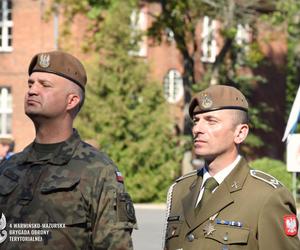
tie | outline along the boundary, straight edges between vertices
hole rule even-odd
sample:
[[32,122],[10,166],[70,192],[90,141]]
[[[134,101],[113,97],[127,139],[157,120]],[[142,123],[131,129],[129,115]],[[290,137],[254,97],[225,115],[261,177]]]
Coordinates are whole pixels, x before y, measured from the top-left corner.
[[204,204],[209,200],[212,195],[212,191],[219,185],[217,181],[212,177],[210,177],[205,181],[204,186],[204,190],[203,195],[197,207],[196,208],[196,212],[200,212],[199,211]]

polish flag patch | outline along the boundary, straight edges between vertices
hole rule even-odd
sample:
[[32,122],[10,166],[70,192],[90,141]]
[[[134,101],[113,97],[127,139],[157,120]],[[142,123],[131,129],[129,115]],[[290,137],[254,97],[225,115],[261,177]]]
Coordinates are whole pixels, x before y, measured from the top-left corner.
[[284,228],[286,235],[290,236],[294,236],[298,234],[298,224],[297,220],[296,215],[292,214],[290,215],[285,215],[284,218]]
[[115,170],[116,176],[117,181],[123,183],[124,182],[124,178],[121,173],[122,172],[116,171]]

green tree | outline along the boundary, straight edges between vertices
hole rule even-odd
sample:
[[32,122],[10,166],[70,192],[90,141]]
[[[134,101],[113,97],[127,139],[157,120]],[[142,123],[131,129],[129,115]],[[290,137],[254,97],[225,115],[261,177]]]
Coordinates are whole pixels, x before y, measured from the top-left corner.
[[[168,0],[158,0],[152,2],[159,2],[162,10],[158,15],[152,14],[155,20],[149,31],[149,35],[155,38],[158,43],[163,42],[168,33],[172,32],[176,45],[182,56],[184,68],[184,82],[186,94],[186,106],[189,103],[191,94],[197,92],[211,84],[226,83],[240,88],[246,95],[250,101],[256,97],[252,96],[254,83],[262,84],[266,81],[263,77],[252,74],[245,74],[244,69],[256,69],[264,62],[264,58],[257,40],[257,19],[264,13],[271,14],[275,8],[273,4],[263,3],[258,0],[251,1],[245,0]],[[197,28],[205,16],[218,20],[221,24],[219,32],[224,40],[214,63],[210,64],[204,64],[205,75],[200,79],[196,79],[196,61],[200,60],[199,55],[200,54],[199,41],[197,38]],[[272,112],[272,108],[262,102],[251,107],[250,114],[251,128],[257,131],[271,132],[271,127],[267,120],[264,119],[264,113]],[[249,26],[253,34],[251,43],[247,45],[239,45],[236,40],[236,37],[238,25]],[[251,148],[259,148],[265,145],[263,140],[258,134],[252,133],[247,139],[247,143],[245,148],[250,154]],[[244,50],[243,46],[247,46],[247,50]]]
[[[172,31],[178,49],[181,53],[183,58],[185,82],[188,85],[196,83],[195,72],[195,61],[199,52],[199,42],[197,39],[196,31],[200,21],[206,16],[217,20],[222,23],[221,29],[221,33],[224,39],[224,42],[217,57],[215,62],[212,64],[212,68],[207,71],[210,73],[209,84],[215,84],[221,82],[223,76],[218,73],[224,63],[234,71],[234,67],[239,61],[236,59],[229,63],[227,55],[231,53],[233,57],[236,56],[237,45],[235,39],[238,24],[244,25],[248,25],[253,29],[255,34],[256,28],[256,21],[262,10],[270,7],[259,4],[259,0],[252,1],[240,0],[220,0],[216,1],[202,0],[187,0],[183,1],[173,0],[161,0],[152,2],[160,2],[162,11],[158,15],[152,14],[155,20],[148,33],[159,42],[163,41],[163,37],[165,37],[167,32]],[[248,65],[256,66],[259,61],[261,61],[261,56],[254,37],[253,45],[247,59]],[[232,71],[225,74],[227,79],[231,79]]]
[[61,5],[71,17],[78,13],[86,13],[91,25],[87,34],[85,48],[93,56],[93,60],[88,64],[89,72],[91,77],[87,86],[87,97],[85,105],[77,121],[77,126],[83,137],[96,139],[101,149],[109,154],[119,167],[125,176],[126,184],[135,202],[158,201],[165,200],[167,188],[179,173],[183,146],[174,132],[173,123],[162,95],[161,87],[158,83],[150,81],[148,75],[148,65],[143,59],[132,56],[137,49],[140,36],[139,32],[133,32],[130,17],[132,12],[137,6],[135,1],[128,1],[116,0],[114,1],[59,1]]
[[286,122],[290,112],[300,81],[300,46],[299,42],[300,38],[300,2],[296,0],[282,0],[277,2],[277,11],[271,16],[271,20],[274,25],[281,25],[282,31],[286,34],[287,38],[288,51],[287,54],[287,64],[286,68],[287,72],[286,97],[286,115],[285,113]]

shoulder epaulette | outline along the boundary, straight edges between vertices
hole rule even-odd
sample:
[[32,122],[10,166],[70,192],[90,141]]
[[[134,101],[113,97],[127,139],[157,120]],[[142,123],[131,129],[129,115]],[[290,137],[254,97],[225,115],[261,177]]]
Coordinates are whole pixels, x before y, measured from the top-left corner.
[[193,170],[193,171],[180,177],[176,179],[176,182],[178,182],[182,180],[192,176],[197,175],[198,171],[199,170]]
[[267,183],[273,187],[276,188],[282,187],[283,185],[274,177],[266,173],[259,170],[250,170],[250,173],[253,177],[263,181]]

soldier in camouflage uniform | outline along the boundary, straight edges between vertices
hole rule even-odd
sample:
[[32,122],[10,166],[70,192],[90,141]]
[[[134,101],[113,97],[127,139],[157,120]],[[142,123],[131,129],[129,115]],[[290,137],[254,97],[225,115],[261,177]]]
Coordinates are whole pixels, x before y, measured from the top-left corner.
[[[25,112],[32,120],[36,129],[36,139],[20,153],[14,155],[1,167],[0,184],[0,211],[3,215],[0,222],[1,238],[4,242],[0,244],[0,249],[68,249],[132,249],[131,231],[136,227],[135,211],[130,196],[125,190],[122,176],[112,161],[103,153],[81,140],[76,130],[72,128],[74,119],[83,103],[86,80],[86,74],[82,65],[75,57],[63,52],[54,51],[34,56],[29,67],[28,91],[25,98]],[[38,236],[38,232],[43,232],[38,241],[29,241],[29,238],[15,237],[23,233],[20,229],[35,230],[30,236]],[[18,234],[10,229],[19,229]],[[4,233],[9,235],[4,238]]]

